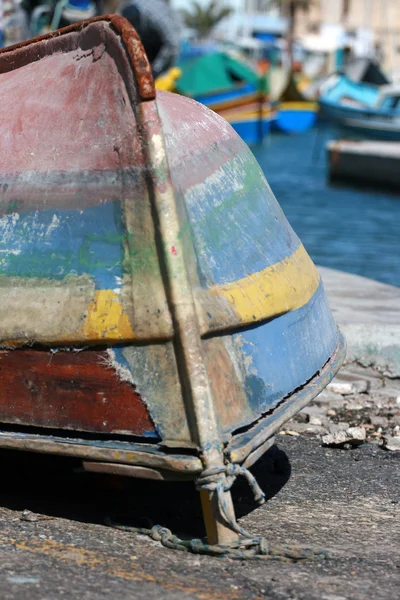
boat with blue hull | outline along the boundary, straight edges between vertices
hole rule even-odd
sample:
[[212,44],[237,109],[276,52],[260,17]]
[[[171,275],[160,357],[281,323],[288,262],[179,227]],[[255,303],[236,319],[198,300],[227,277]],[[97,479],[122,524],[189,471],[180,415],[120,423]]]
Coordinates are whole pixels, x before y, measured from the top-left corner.
[[205,106],[183,96],[155,90],[151,70],[136,32],[123,17],[111,15],[80,23],[0,52],[0,75],[3,109],[0,115],[0,164],[2,191],[0,205],[0,447],[76,457],[87,470],[138,477],[194,480],[201,496],[209,544],[225,544],[254,543],[236,521],[230,490],[238,474],[247,477],[259,502],[265,497],[247,469],[272,445],[274,434],[328,384],[344,360],[344,341],[332,317],[318,271],[286,219],[250,149],[227,122]]
[[283,101],[278,104],[275,117],[274,124],[277,129],[286,133],[302,133],[308,130],[314,126],[316,122],[318,113],[318,106],[316,102],[308,101]]
[[269,79],[271,90],[271,97],[273,98],[274,116],[272,127],[276,130],[291,134],[301,133],[306,131],[315,125],[318,113],[318,105],[316,102],[306,98],[301,91],[293,73],[286,74],[280,69],[276,69],[272,68],[269,73]]
[[400,86],[391,84],[379,86],[362,83],[355,83],[343,75],[334,75],[322,86],[319,102],[322,116],[356,132],[369,137],[374,137],[396,141],[400,141]]

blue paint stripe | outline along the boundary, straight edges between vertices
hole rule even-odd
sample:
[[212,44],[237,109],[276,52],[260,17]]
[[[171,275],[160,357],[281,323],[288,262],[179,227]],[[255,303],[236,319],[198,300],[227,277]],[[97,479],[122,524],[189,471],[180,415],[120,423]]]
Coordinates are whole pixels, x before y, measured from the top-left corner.
[[338,333],[321,283],[311,300],[302,308],[285,314],[259,326],[234,335],[235,346],[241,348],[242,360],[248,367],[244,382],[254,419],[276,406],[283,398],[305,383],[318,372],[332,354],[338,342]]
[[297,110],[293,109],[294,110],[279,110],[277,114],[276,123],[279,129],[288,133],[300,133],[306,131],[315,125],[317,117],[317,112],[314,110],[305,110],[301,109]]
[[123,266],[124,256],[123,241],[126,234],[122,220],[121,202],[115,201],[81,210],[48,210],[5,215],[0,218],[0,273],[7,276],[38,277],[56,280],[60,280],[71,274],[78,275],[88,274],[94,279],[96,289],[112,289],[121,285],[117,282],[122,278],[124,271]]
[[243,151],[234,158],[228,161],[202,183],[187,191],[185,198],[187,211],[195,243],[200,281],[205,287],[233,282],[281,261],[294,253],[300,245],[300,241],[288,223],[282,210],[276,200],[260,168],[248,147],[243,144]]

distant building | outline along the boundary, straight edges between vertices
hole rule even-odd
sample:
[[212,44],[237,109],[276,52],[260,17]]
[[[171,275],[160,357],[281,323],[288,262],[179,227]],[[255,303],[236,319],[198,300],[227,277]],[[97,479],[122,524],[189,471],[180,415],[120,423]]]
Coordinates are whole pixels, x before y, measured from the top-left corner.
[[[400,80],[400,0],[346,0],[314,0],[308,12],[298,11],[295,35],[298,39],[309,35],[320,36],[325,45],[332,46],[349,43],[358,56],[374,56],[380,59],[384,68],[390,76]],[[261,39],[266,36],[284,36],[287,30],[287,21],[270,0],[220,0],[221,4],[231,6],[234,12],[218,26],[217,32],[224,37],[234,39],[238,36],[257,37]],[[191,0],[170,0],[170,4],[177,9],[190,7]],[[210,0],[200,0],[205,6]],[[347,3],[348,15],[343,11]]]
[[339,26],[347,35],[347,40],[355,48],[358,55],[373,55],[382,61],[382,65],[389,75],[395,78],[400,79],[400,0],[351,0],[347,2],[349,8],[347,16],[344,12],[345,0],[316,0],[307,14],[299,10],[297,22],[296,35],[301,36],[324,31],[324,37],[326,31]]

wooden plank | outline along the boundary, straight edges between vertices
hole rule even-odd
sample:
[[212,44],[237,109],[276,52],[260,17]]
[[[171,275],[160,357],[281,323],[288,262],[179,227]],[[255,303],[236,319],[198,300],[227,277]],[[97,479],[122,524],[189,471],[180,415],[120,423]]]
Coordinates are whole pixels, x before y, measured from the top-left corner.
[[[213,493],[211,493],[206,490],[200,490],[200,496],[204,522],[206,530],[207,539],[209,544],[228,544],[238,540],[238,534],[229,528],[215,509],[214,502],[216,502],[216,498],[213,498]],[[225,495],[227,504],[231,507],[232,513],[233,511],[232,499],[229,491]]]
[[155,428],[146,406],[132,384],[121,380],[116,370],[110,363],[110,356],[106,351],[86,350],[80,352],[64,351],[53,353],[46,351],[32,349],[0,352],[0,421],[6,423],[60,429],[69,429],[93,432],[156,436]]
[[84,459],[136,465],[177,472],[181,475],[192,475],[194,479],[204,469],[199,456],[186,455],[182,453],[177,454],[165,453],[157,445],[149,443],[136,443],[117,440],[98,439],[92,440],[65,438],[58,436],[8,432],[0,431],[0,448],[28,451],[44,454],[53,454],[74,457]]
[[163,481],[187,481],[193,479],[193,474],[189,473],[179,473],[166,470],[140,466],[106,462],[84,461],[82,463],[83,469],[89,472],[114,475],[117,476],[140,478]]

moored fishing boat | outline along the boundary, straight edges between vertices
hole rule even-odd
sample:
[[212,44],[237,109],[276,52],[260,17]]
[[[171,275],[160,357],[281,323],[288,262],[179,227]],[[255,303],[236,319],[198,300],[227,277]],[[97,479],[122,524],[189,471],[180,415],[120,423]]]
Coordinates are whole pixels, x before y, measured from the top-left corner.
[[276,68],[271,70],[270,78],[271,84],[271,96],[275,110],[273,125],[277,129],[286,133],[301,133],[313,127],[316,121],[318,112],[318,103],[305,97],[300,90],[292,72],[288,74],[281,68]]
[[322,116],[363,135],[400,141],[400,86],[391,84],[378,86],[364,83],[355,83],[343,75],[334,75],[328,79],[322,87],[319,102]]
[[[249,535],[237,524],[229,490],[238,476],[246,476],[258,501],[264,496],[248,469],[271,445],[275,432],[330,381],[344,359],[344,342],[333,320],[317,270],[285,218],[253,155],[229,124],[207,108],[180,95],[155,91],[148,63],[136,33],[124,18],[109,16],[80,23],[0,52],[0,74],[3,110],[0,115],[1,197],[0,448],[75,456],[86,470],[145,478],[194,480],[202,498],[209,543],[224,542],[218,552],[229,552],[229,543]],[[244,547],[259,543],[259,538],[244,542]]]
[[296,101],[284,100],[279,102],[276,111],[276,115],[274,123],[278,129],[286,133],[301,133],[306,131],[314,126],[316,122],[318,113],[318,103],[313,101],[303,99],[303,100]]

